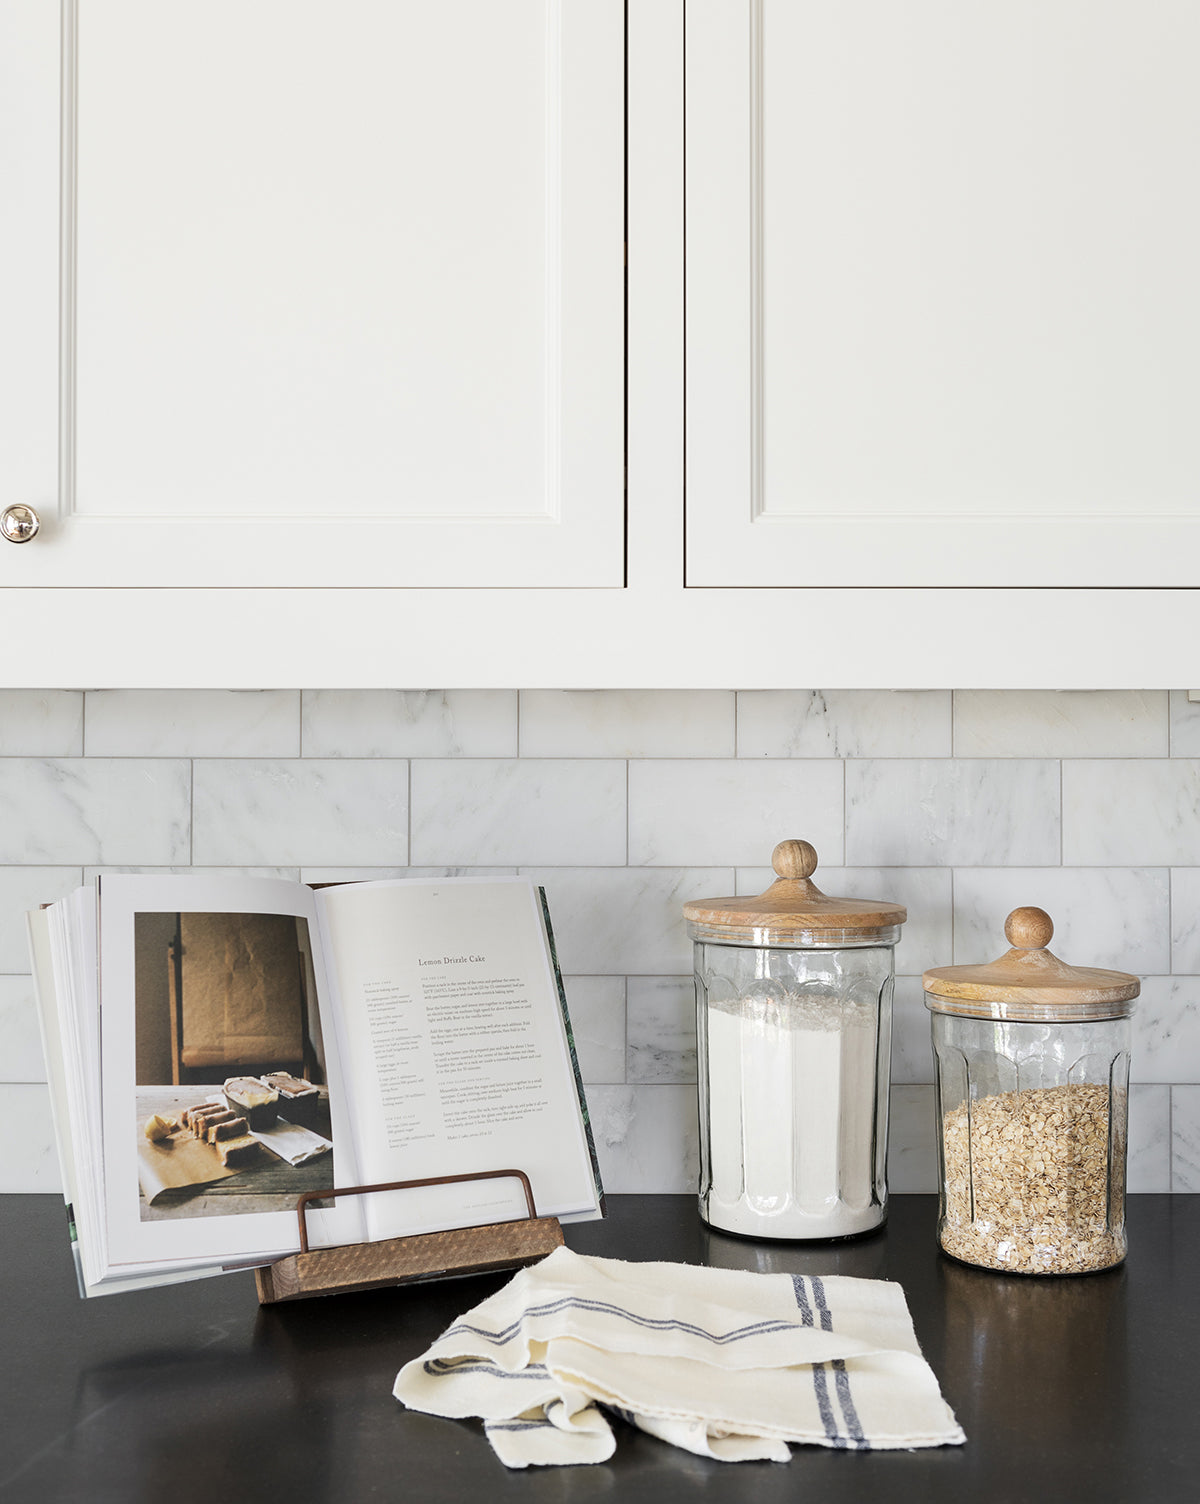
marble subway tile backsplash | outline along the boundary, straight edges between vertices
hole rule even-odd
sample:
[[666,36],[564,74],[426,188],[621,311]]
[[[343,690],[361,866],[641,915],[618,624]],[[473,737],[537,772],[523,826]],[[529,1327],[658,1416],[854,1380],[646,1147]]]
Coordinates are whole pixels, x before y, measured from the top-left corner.
[[192,769],[193,859],[198,866],[286,865],[312,863],[395,866],[407,863],[409,847],[409,766],[404,760],[376,759],[196,760]]
[[95,758],[30,758],[0,758],[0,864],[11,866],[113,862],[141,865],[170,865],[187,861],[191,846],[192,765],[187,759]]
[[417,760],[412,763],[412,860],[417,863],[496,863],[624,866],[627,850],[627,764],[619,759],[463,759]]
[[1044,690],[1025,692],[1015,714],[1011,691],[958,691],[954,698],[954,755],[960,757],[1142,758],[1165,757],[1170,749],[1166,691],[1061,692]]
[[847,865],[1055,865],[1061,860],[1060,765],[1052,759],[872,759],[847,761],[845,798],[846,860]]
[[299,719],[304,757],[396,758],[429,757],[515,757],[517,753],[517,696],[509,691],[311,691],[303,694]]
[[951,695],[935,691],[891,692],[851,691],[744,691],[737,695],[738,756],[745,757],[779,758],[796,757],[872,758],[877,757],[942,758],[952,755]]
[[977,962],[1002,952],[1004,916],[1019,903],[1039,903],[1055,916],[1054,949],[1068,961],[1133,971],[1144,979],[1134,1027],[1129,1154],[1131,1190],[1200,1190],[1200,708],[1182,691],[296,691],[0,691],[0,1142],[0,1191],[52,1191],[59,1185],[23,929],[24,911],[112,868],[239,870],[322,881],[376,876],[522,872],[546,886],[603,1173],[610,1191],[692,1191],[698,1171],[690,943],[680,913],[687,898],[760,892],[771,880],[770,848],[785,835],[811,839],[822,857],[817,879],[826,890],[903,902],[910,915],[897,951],[890,1156],[895,1191],[934,1189],[932,1054],[919,974],[928,966]]
[[833,862],[840,861],[843,847],[843,763],[832,759],[755,761],[666,759],[632,761],[629,766],[630,864],[635,866],[749,864],[769,856],[781,824],[789,829],[806,829],[813,844]]

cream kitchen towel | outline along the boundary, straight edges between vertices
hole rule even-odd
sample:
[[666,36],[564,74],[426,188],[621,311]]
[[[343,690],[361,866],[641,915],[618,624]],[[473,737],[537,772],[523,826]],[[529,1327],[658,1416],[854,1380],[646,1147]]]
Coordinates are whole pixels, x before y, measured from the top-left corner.
[[504,1288],[453,1323],[424,1355],[399,1371],[393,1394],[409,1408],[446,1417],[481,1417],[497,1456],[508,1466],[602,1462],[617,1445],[606,1410],[675,1445],[720,1460],[789,1460],[789,1442],[864,1450],[961,1444],[965,1439],[916,1341],[902,1289],[895,1283],[846,1277],[768,1274],[663,1263],[635,1263],[579,1255],[564,1247],[514,1277]]

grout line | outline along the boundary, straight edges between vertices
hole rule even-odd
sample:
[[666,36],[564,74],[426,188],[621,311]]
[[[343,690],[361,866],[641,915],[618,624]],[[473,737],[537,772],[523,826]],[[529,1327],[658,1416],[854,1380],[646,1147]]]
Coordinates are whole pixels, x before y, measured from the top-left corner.
[[629,1064],[628,1058],[630,1045],[629,1034],[628,975],[620,977],[621,985],[622,1037],[623,1041],[622,1060],[622,1080],[620,1084],[628,1084]]
[[627,871],[630,866],[631,832],[630,797],[630,766],[632,759],[626,758],[625,763],[625,857],[623,865]]

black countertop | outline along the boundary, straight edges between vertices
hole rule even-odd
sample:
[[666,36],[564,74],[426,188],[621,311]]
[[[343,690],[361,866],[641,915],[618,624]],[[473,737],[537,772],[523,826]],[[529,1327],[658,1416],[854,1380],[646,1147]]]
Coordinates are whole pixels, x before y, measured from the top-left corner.
[[721,1464],[687,1454],[618,1423],[617,1453],[607,1465],[508,1472],[494,1457],[477,1421],[447,1421],[404,1411],[390,1395],[394,1374],[460,1313],[500,1286],[506,1275],[260,1307],[248,1273],[83,1302],[76,1296],[59,1198],[0,1196],[0,1238],[6,1274],[0,1395],[0,1500],[139,1504],[396,1500],[578,1501],[791,1500],[1013,1501],[1193,1504],[1200,1498],[1200,1386],[1187,1366],[1200,1352],[1200,1197],[1144,1195],[1129,1198],[1130,1257],[1121,1270],[1063,1279],[1005,1277],[958,1265],[936,1251],[934,1197],[893,1197],[888,1227],[852,1244],[759,1244],[708,1232],[689,1196],[612,1196],[608,1220],[566,1229],[577,1252],[791,1272],[845,1274],[898,1280],[906,1292],[919,1341],[968,1437],[966,1446],[889,1454],[797,1448],[790,1464]]

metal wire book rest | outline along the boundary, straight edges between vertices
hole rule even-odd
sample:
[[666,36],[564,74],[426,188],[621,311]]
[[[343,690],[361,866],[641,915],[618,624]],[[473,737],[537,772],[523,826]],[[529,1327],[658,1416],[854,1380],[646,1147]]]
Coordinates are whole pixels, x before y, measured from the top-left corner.
[[[297,1203],[300,1251],[255,1271],[259,1303],[265,1304],[527,1266],[548,1254],[565,1242],[558,1219],[538,1217],[528,1176],[519,1169],[501,1170],[308,1192],[300,1196]],[[520,1179],[529,1213],[526,1219],[452,1229],[373,1242],[310,1250],[305,1215],[308,1203],[344,1196],[499,1178]]]

